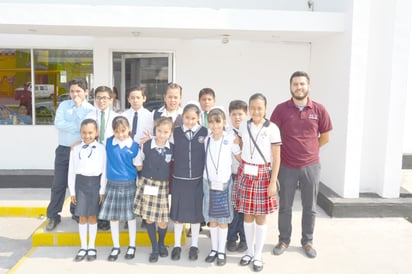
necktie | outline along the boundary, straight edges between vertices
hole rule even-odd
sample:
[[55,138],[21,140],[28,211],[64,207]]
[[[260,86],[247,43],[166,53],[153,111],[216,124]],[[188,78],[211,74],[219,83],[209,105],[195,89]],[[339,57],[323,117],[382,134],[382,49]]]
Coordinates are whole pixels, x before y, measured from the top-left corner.
[[103,111],[101,111],[100,127],[99,140],[100,143],[103,143],[105,134],[105,123],[106,125],[105,118],[105,112]]
[[157,148],[157,151],[163,158],[165,154],[165,148]]
[[185,132],[188,139],[191,140],[193,136],[193,134],[192,130],[188,130]]
[[134,114],[132,128],[132,138],[133,140],[136,134],[137,128],[138,116],[138,112],[135,112]]
[[208,114],[205,110],[204,115],[204,125],[207,129],[208,125]]

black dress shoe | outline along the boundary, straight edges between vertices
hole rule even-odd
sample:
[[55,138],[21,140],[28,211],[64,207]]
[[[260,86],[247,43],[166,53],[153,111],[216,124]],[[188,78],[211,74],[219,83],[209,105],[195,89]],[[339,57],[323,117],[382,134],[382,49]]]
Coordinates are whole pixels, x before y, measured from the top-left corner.
[[116,261],[118,258],[119,253],[120,255],[120,248],[112,248],[111,253],[108,257],[108,261]]
[[49,221],[48,225],[46,226],[46,230],[49,231],[55,230],[54,229],[61,221],[61,219],[59,218],[50,218]]
[[226,246],[227,250],[231,252],[233,252],[237,250],[236,241],[229,241],[231,240],[227,241]]
[[222,266],[226,264],[226,254],[224,253],[218,253],[217,258],[217,264],[218,266]]
[[160,257],[167,257],[168,255],[168,249],[164,246],[159,246],[159,253]]
[[199,249],[196,247],[192,246],[191,248],[190,246],[189,253],[189,260],[197,260],[198,258]]
[[312,246],[311,244],[306,244],[301,247],[304,249],[304,250],[307,257],[311,258],[315,258],[317,256],[317,252],[316,251]]
[[97,256],[97,252],[96,249],[88,249],[87,254],[87,259],[88,261],[92,261],[96,260]]
[[240,241],[237,247],[236,251],[239,252],[245,252],[247,249],[248,248],[247,245],[246,241]]
[[125,255],[125,259],[129,260],[135,258],[135,255],[136,247],[129,246]]
[[215,261],[216,258],[218,253],[216,252],[218,251],[212,250],[211,250],[207,257],[206,256],[205,260],[207,263],[211,263]]
[[260,260],[254,260],[253,263],[253,269],[255,272],[259,272],[263,270],[263,262]]
[[252,257],[248,255],[244,255],[241,259],[239,263],[241,266],[245,266],[249,265],[253,258],[254,257]]
[[180,260],[181,252],[181,247],[174,247],[171,254],[171,259],[174,260]]
[[157,262],[159,257],[159,253],[151,253],[149,257],[149,262],[153,263]]
[[74,261],[78,262],[83,260],[86,256],[87,254],[87,250],[83,249],[80,249],[74,259]]

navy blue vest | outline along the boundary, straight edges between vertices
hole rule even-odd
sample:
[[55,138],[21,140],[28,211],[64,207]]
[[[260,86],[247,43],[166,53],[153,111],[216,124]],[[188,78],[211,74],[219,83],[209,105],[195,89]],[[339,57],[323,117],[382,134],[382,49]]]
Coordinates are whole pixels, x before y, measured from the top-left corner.
[[198,179],[202,177],[205,163],[205,152],[204,141],[209,131],[204,127],[200,127],[193,137],[191,141],[189,141],[184,132],[182,127],[174,129],[174,141],[175,145],[174,150],[174,160],[173,177],[179,179]]
[[[164,146],[165,151],[164,155],[159,154],[156,148],[151,149],[151,143],[156,141],[153,139],[143,145],[143,150],[145,157],[143,161],[143,167],[141,173],[143,177],[158,181],[168,181],[170,177],[171,167],[171,162],[173,151],[173,144],[170,143],[170,149],[165,147]],[[170,161],[166,162],[166,160],[167,159]]]

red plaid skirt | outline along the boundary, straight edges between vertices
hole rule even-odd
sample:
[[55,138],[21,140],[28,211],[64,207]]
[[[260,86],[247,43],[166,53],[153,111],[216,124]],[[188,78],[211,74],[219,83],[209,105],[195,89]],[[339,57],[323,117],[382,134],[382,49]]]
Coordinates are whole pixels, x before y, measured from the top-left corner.
[[[250,164],[242,161],[235,180],[232,193],[232,200],[237,211],[245,214],[256,215],[266,215],[274,212],[277,208],[277,202],[275,197],[269,197],[267,191],[268,185],[270,184],[271,172],[271,164],[263,165]],[[258,166],[258,176],[244,174],[244,168],[245,164]]]

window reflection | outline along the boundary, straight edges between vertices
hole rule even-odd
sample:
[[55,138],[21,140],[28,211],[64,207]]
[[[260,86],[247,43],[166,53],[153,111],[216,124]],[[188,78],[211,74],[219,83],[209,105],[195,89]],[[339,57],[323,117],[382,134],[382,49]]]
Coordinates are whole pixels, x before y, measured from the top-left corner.
[[[67,90],[66,85],[69,80],[76,77],[82,77],[87,79],[90,86],[92,86],[93,72],[93,54],[92,50],[71,50],[37,49],[33,50],[33,55],[34,65],[31,64],[31,49],[0,49],[0,124],[47,124],[53,124],[55,111],[59,103],[64,100],[70,99]],[[34,75],[34,88],[31,79],[32,71]]]

